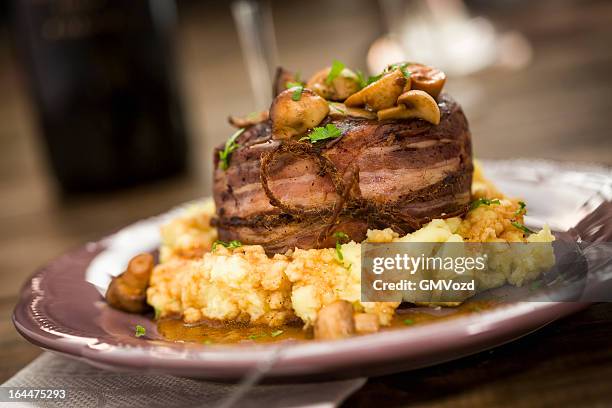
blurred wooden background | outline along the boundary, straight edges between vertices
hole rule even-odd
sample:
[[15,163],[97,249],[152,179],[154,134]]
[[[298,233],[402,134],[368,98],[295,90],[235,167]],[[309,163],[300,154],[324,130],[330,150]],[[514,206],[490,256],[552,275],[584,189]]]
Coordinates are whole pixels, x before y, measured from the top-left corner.
[[[184,105],[191,138],[192,173],[188,176],[103,195],[88,195],[66,199],[59,198],[48,170],[21,72],[12,52],[7,27],[0,26],[0,208],[0,383],[38,354],[39,350],[23,341],[12,328],[10,316],[19,287],[32,271],[62,252],[141,218],[156,214],[182,202],[208,194],[210,186],[211,150],[232,132],[225,119],[229,113],[240,114],[267,107],[254,106],[234,26],[228,6],[222,2],[179,2],[179,29],[177,41]],[[524,70],[492,69],[464,78],[450,78],[447,89],[462,103],[470,121],[477,156],[491,158],[532,157],[612,164],[612,1],[547,0],[543,1],[500,2],[500,7],[483,9],[499,30],[517,30],[526,36],[533,48],[533,61]],[[354,68],[364,68],[367,47],[386,30],[376,2],[368,0],[305,1],[274,2],[274,17],[281,64],[307,75],[337,58]],[[597,330],[612,330],[610,307],[604,304],[594,316],[584,313],[570,319],[569,327],[580,327],[581,316],[597,320]],[[551,329],[526,340],[536,347],[545,348],[549,338],[564,334]],[[605,354],[606,367],[612,366],[611,355]],[[352,401],[356,403],[367,401],[367,396]],[[513,356],[500,357],[500,364]],[[596,325],[585,324],[585,331]]]

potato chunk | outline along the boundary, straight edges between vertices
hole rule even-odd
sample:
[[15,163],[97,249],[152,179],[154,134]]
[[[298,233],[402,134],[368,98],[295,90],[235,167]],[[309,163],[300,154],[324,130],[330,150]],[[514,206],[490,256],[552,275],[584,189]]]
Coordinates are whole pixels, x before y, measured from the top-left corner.
[[366,313],[356,313],[354,316],[355,328],[357,333],[362,334],[366,334],[375,333],[379,331],[380,326],[378,316],[374,314]]
[[355,323],[353,317],[353,306],[348,302],[343,300],[339,300],[325,306],[318,312],[314,327],[314,333],[315,339],[324,340],[329,340],[340,339],[350,337],[355,334]]

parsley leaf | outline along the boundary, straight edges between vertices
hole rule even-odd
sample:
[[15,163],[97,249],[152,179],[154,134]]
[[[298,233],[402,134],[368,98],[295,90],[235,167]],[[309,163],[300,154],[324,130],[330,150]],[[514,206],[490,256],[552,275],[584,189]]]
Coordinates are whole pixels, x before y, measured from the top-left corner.
[[285,332],[282,330],[276,330],[270,333],[271,338],[272,337],[276,337],[279,336]]
[[411,319],[407,319],[403,320],[403,323],[406,325],[410,325],[414,324],[414,321]]
[[300,82],[294,81],[288,81],[290,82],[286,82],[286,89],[289,89],[295,87],[300,87],[304,85]]
[[519,204],[519,208],[515,213],[516,216],[519,216],[525,213],[526,213],[526,205],[524,202],[520,201],[517,203]]
[[373,76],[369,76],[367,81],[367,85],[369,85],[377,81],[382,78],[383,75],[381,74]]
[[286,90],[297,86],[303,87],[304,85],[304,83],[300,78],[301,75],[299,71],[295,73],[293,77],[294,78],[293,81],[289,81],[285,83]]
[[248,339],[252,340],[256,340],[257,339],[265,336],[266,335],[261,333],[259,334],[252,334],[248,336]]
[[400,69],[405,77],[408,78],[411,76],[411,72],[407,69],[408,63],[403,62],[405,63],[398,63],[392,64],[386,67],[383,73],[388,73],[393,71],[397,69]]
[[337,240],[335,247],[336,253],[340,261],[342,261],[344,260],[342,251],[341,247],[341,243],[338,241]]
[[373,76],[369,76],[366,80],[364,73],[360,71],[357,71],[357,79],[359,83],[361,88],[363,88],[377,81],[387,74],[397,69],[400,69],[405,77],[408,78],[411,76],[411,72],[407,69],[408,63],[395,63],[397,64],[392,64],[386,67],[381,74]]
[[349,238],[349,237],[346,233],[339,231],[338,231],[333,234],[333,235],[336,239],[341,240],[348,240]]
[[237,240],[233,240],[228,242],[225,242],[220,240],[216,240],[213,244],[211,250],[211,251],[215,251],[218,245],[224,246],[225,247],[229,249],[234,249],[242,246],[241,242]]
[[524,233],[527,234],[531,234],[535,232],[531,230],[524,225],[518,222],[514,221],[512,221],[511,224],[516,228],[520,230]]
[[382,74],[374,76],[369,76],[367,79],[361,70],[356,72],[358,82],[360,86],[360,88],[363,88],[379,80],[382,76]]
[[145,335],[146,333],[146,329],[141,325],[137,324],[135,328],[135,337],[140,337]]
[[493,199],[481,198],[474,201],[470,204],[470,208],[469,210],[471,211],[481,206],[481,205],[485,205],[489,206],[493,204],[497,204],[497,205],[501,204],[499,199]]
[[311,143],[314,143],[318,141],[332,138],[336,138],[342,135],[341,131],[333,124],[328,124],[324,127],[315,127],[310,134],[299,139],[300,141],[305,140],[310,140]]
[[367,80],[364,75],[362,71],[358,70],[357,69],[356,76],[357,74],[357,79],[361,89],[368,85]]
[[229,166],[229,162],[232,152],[236,150],[240,146],[235,142],[237,138],[243,133],[245,129],[243,128],[234,133],[226,142],[224,150],[219,151],[219,168],[225,171]]
[[349,236],[346,233],[338,231],[333,234],[333,237],[337,238],[336,239],[336,243],[335,248],[337,256],[340,261],[343,261],[344,259],[341,246],[341,241],[345,240],[349,240]]
[[295,101],[299,101],[304,88],[301,85],[296,87],[295,88],[292,94],[292,100]]
[[332,81],[338,77],[341,73],[345,67],[345,65],[341,62],[337,60],[334,60],[331,67],[330,71],[325,81],[328,85],[332,83]]

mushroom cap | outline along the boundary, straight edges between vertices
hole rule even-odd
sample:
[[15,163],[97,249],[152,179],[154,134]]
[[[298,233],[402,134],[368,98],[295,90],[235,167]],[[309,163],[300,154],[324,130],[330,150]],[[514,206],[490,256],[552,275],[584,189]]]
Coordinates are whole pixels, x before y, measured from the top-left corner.
[[431,95],[434,99],[438,97],[446,81],[446,76],[444,72],[434,67],[416,63],[412,63],[405,68],[410,72],[411,84],[411,89],[424,91]]
[[417,118],[425,120],[435,125],[440,124],[440,111],[435,99],[425,91],[417,90],[411,90],[400,95],[397,100],[398,106],[379,111],[377,114],[379,120]]
[[325,99],[335,101],[343,101],[351,95],[359,91],[360,87],[358,77],[352,70],[345,68],[331,81],[329,83],[327,80],[331,67],[326,67],[313,75],[307,82],[306,87],[312,90]]
[[330,109],[329,116],[333,118],[348,117],[360,118],[365,119],[376,119],[376,115],[374,112],[359,108],[349,107],[342,103],[336,102],[330,102],[329,105]]
[[395,105],[398,97],[402,92],[407,82],[406,78],[399,68],[385,75],[377,81],[365,87],[358,92],[352,95],[345,100],[345,105],[351,107],[357,107],[364,106],[372,110],[377,111],[389,108]]
[[304,87],[301,92],[298,100],[294,100],[294,92],[299,91],[299,87],[292,87],[280,93],[273,101],[270,110],[270,118],[272,121],[272,134],[274,139],[287,139],[293,136],[304,134],[309,129],[315,127],[326,117],[329,112],[329,107],[328,102],[313,91]]

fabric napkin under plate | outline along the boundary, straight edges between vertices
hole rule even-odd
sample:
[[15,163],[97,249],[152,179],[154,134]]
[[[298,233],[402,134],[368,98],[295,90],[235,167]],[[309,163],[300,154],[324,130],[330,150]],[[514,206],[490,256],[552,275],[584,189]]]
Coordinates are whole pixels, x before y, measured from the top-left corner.
[[330,382],[283,385],[257,385],[251,388],[237,401],[231,399],[239,389],[238,385],[216,383],[165,375],[130,373],[121,373],[102,370],[81,362],[48,352],[45,352],[35,360],[2,385],[2,387],[57,388],[67,390],[67,400],[53,402],[18,402],[7,404],[8,407],[75,407],[83,408],[98,407],[112,408],[119,407],[227,407],[229,402],[231,406],[243,407],[335,407],[365,383],[365,378]]

